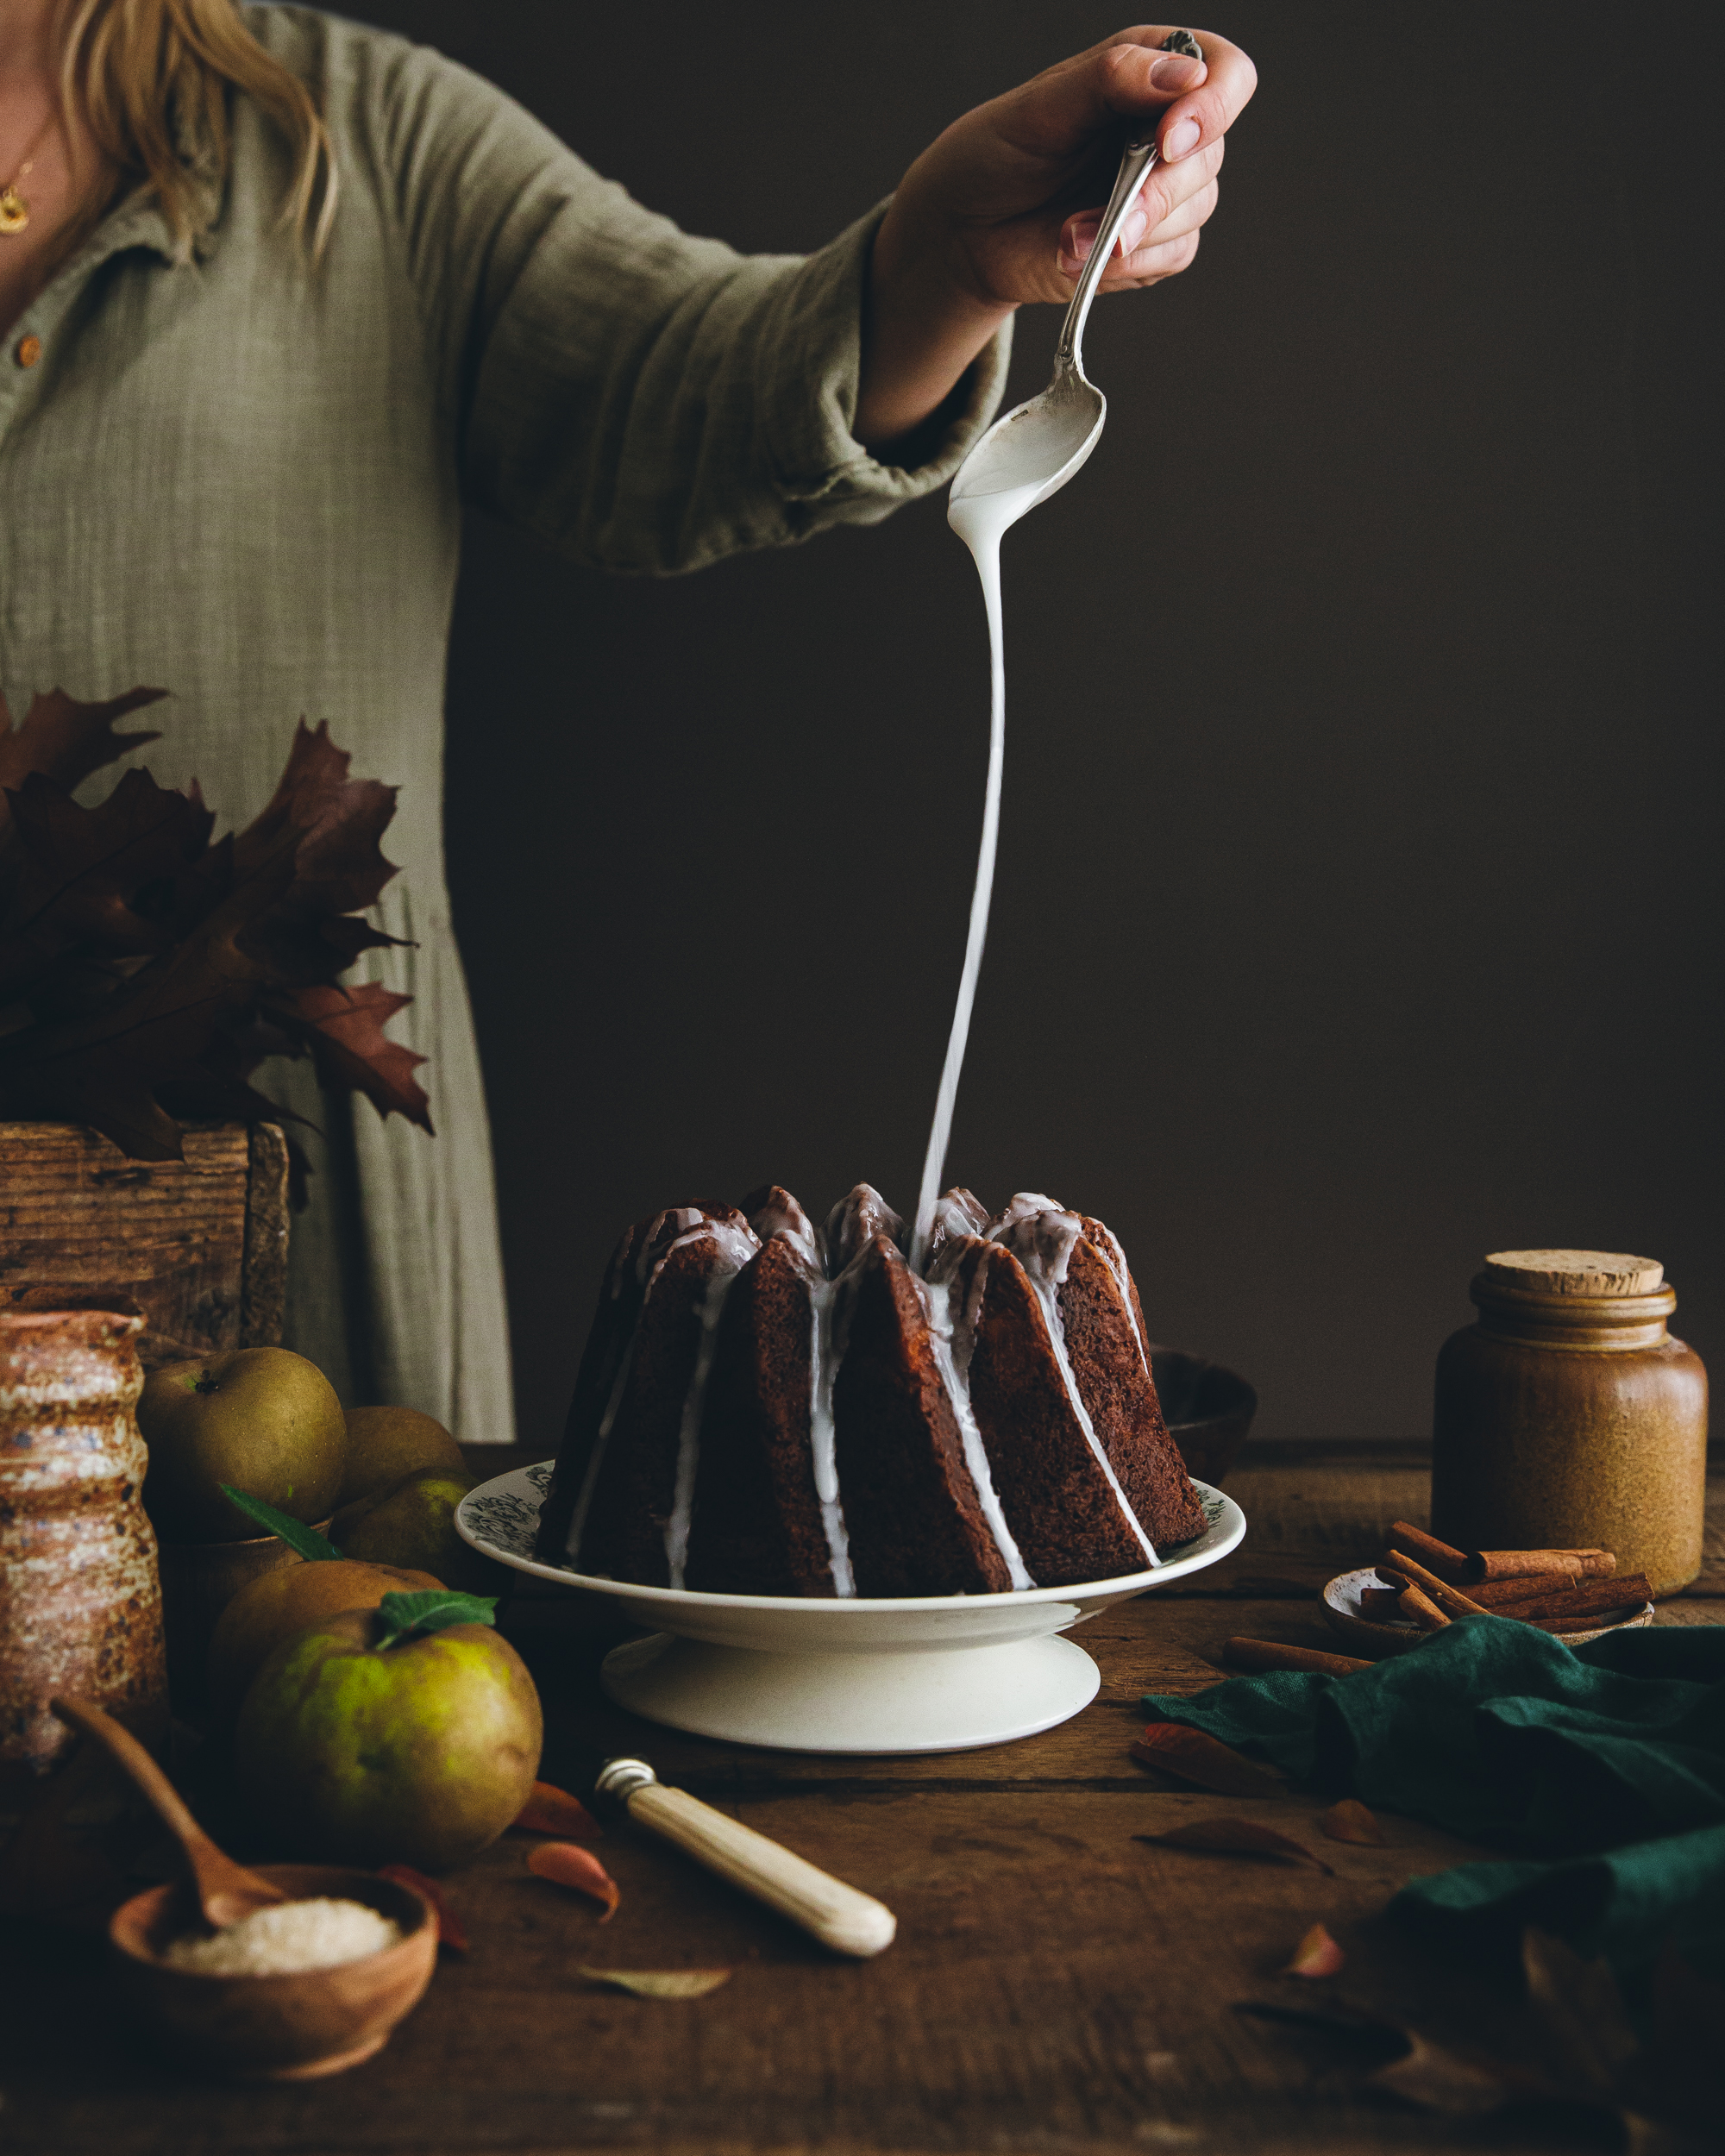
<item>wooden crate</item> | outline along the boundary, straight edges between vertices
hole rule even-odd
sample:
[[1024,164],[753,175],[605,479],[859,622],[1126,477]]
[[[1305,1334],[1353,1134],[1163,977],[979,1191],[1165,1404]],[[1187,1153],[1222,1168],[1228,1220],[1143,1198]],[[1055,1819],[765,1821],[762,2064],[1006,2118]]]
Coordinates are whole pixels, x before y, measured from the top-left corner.
[[288,1227],[287,1150],[279,1125],[188,1125],[183,1162],[143,1163],[129,1159],[113,1143],[81,1125],[0,1121],[0,1300],[20,1300],[28,1291],[53,1285],[115,1290],[135,1300],[147,1316],[149,1342],[177,1342],[196,1351],[279,1343],[283,1321]]

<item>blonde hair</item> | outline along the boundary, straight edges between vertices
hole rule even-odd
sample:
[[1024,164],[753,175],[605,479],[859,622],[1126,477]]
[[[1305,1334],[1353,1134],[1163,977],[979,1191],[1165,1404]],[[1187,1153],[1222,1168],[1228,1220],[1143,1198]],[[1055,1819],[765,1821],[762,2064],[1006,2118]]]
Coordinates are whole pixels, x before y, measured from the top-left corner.
[[225,178],[230,154],[229,92],[246,94],[275,123],[292,153],[292,175],[281,219],[316,260],[327,241],[336,207],[336,178],[329,138],[316,100],[305,84],[262,47],[247,28],[236,0],[66,0],[60,91],[66,116],[84,122],[110,173],[135,177],[153,187],[175,240],[187,254],[205,221],[203,176],[210,170]]

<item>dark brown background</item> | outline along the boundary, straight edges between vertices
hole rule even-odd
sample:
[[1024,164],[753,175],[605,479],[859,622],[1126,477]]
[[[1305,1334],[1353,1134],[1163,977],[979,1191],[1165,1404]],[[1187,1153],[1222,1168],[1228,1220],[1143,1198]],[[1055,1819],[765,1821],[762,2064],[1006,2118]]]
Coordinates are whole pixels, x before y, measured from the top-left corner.
[[[1185,279],[1099,311],[1088,356],[1113,404],[1107,440],[1087,473],[1008,541],[1009,758],[997,907],[950,1166],[993,1203],[1026,1186],[1103,1213],[1124,1237],[1156,1335],[1227,1359],[1258,1383],[1266,1434],[1421,1432],[1433,1361],[1482,1252],[1521,1243],[1594,1244],[1662,1257],[1684,1297],[1678,1328],[1706,1354],[1722,1339],[1717,1130],[1715,185],[1722,16],[1697,7],[1519,4],[1498,15],[1239,0],[1219,24],[1258,58],[1263,87],[1230,147],[1222,211]],[[524,1441],[551,1448],[605,1250],[625,1221],[659,1205],[780,1179],[820,1207],[862,1176],[911,1206],[960,956],[985,753],[985,636],[971,567],[933,500],[880,528],[666,583],[606,581],[482,522],[474,527],[450,673],[448,846],[495,1122]],[[813,248],[871,204],[945,120],[1126,20],[1091,0],[599,8],[554,0],[364,0],[353,10],[439,45],[500,83],[645,201],[747,249]],[[1055,323],[1023,319],[1013,395],[1044,379]]]

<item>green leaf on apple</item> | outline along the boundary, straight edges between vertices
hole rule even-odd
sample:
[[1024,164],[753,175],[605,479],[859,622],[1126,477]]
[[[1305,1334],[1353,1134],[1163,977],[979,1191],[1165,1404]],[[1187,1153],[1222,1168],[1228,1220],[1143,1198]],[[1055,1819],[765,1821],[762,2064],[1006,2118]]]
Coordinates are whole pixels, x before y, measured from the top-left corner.
[[377,1610],[383,1629],[375,1645],[386,1649],[458,1624],[494,1625],[497,1598],[480,1597],[445,1589],[430,1589],[411,1593],[385,1594]]
[[327,1537],[313,1527],[282,1512],[265,1501],[223,1482],[219,1486],[230,1501],[247,1516],[278,1537],[308,1561],[340,1560],[342,1553]]

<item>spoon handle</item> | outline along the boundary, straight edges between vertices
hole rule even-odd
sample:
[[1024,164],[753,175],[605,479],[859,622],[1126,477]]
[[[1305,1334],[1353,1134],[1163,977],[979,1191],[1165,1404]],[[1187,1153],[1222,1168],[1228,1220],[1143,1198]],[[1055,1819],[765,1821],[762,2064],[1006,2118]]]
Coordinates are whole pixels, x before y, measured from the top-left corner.
[[283,1892],[229,1858],[200,1827],[164,1771],[143,1745],[118,1721],[89,1702],[69,1697],[55,1697],[49,1703],[54,1715],[102,1747],[140,1792],[181,1846],[192,1872],[199,1900],[212,1924],[225,1921],[211,1913],[211,1897],[238,1896],[245,1905],[288,1899]]
[[1130,209],[1143,181],[1159,159],[1153,131],[1146,140],[1130,141],[1122,156],[1113,188],[1097,233],[1095,244],[1085,264],[1063,326],[1056,357],[1056,372],[1070,369],[1082,375],[1082,336],[1089,310]]

